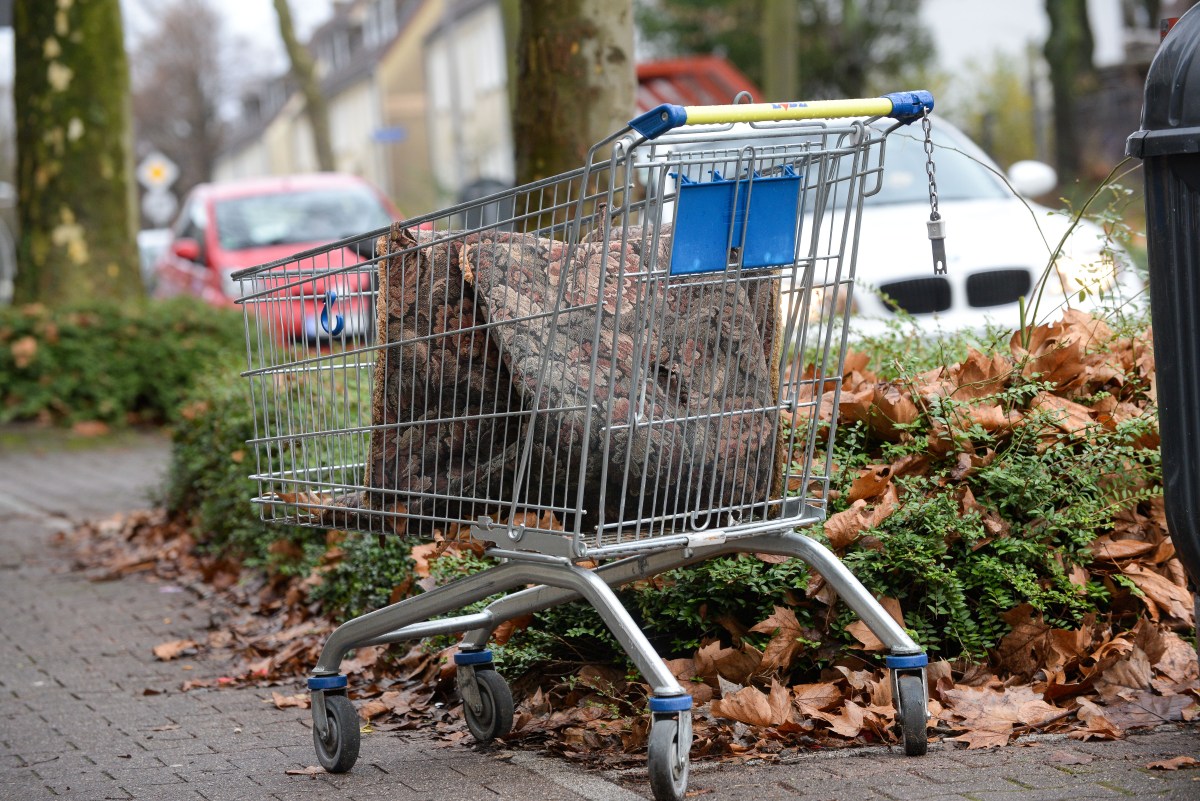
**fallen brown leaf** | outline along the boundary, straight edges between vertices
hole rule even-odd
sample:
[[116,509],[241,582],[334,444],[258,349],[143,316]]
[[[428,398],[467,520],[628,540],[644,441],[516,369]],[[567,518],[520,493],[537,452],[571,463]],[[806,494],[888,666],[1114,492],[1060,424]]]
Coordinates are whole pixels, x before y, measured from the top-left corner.
[[36,355],[38,350],[38,342],[35,337],[27,335],[16,340],[11,344],[10,349],[12,355],[14,366],[19,370],[28,367]]
[[1058,750],[1045,757],[1044,761],[1050,764],[1075,765],[1084,764],[1088,764],[1093,761],[1093,757],[1084,753],[1067,750]]
[[1089,547],[1097,559],[1112,562],[1116,562],[1141,556],[1155,549],[1155,545],[1151,543],[1137,540],[1123,539],[1113,539],[1105,535],[1094,541]]
[[824,531],[830,542],[831,547],[836,550],[844,549],[856,539],[862,531],[870,526],[871,514],[867,509],[867,504],[866,500],[858,499],[849,508],[831,515],[824,523]]
[[182,655],[194,653],[197,646],[195,641],[188,639],[179,639],[158,644],[153,647],[153,652],[156,658],[162,661],[168,661],[176,658]]
[[318,775],[326,773],[326,772],[321,766],[308,766],[302,769],[290,769],[285,771],[285,775],[294,775],[314,777]]
[[1158,620],[1161,613],[1165,613],[1170,617],[1192,627],[1194,620],[1194,611],[1193,598],[1186,588],[1137,563],[1123,565],[1122,571],[1146,595],[1143,599],[1152,620]]
[[1090,427],[1098,424],[1092,418],[1088,407],[1062,397],[1046,392],[1040,392],[1031,403],[1031,409],[1043,411],[1047,413],[1053,425],[1067,434],[1076,435],[1083,433]]
[[1073,739],[1083,740],[1098,739],[1110,740],[1124,738],[1124,732],[1121,728],[1106,716],[1105,711],[1087,699],[1079,699],[1079,706],[1078,717],[1085,727],[1070,732],[1068,736]]
[[977,687],[961,686],[945,691],[943,695],[948,709],[956,718],[961,719],[963,728],[989,728],[991,722],[1002,721],[1034,727],[1061,715],[1064,710],[1046,703],[1039,694],[1035,692],[1027,685],[1017,685],[998,690],[991,687]]
[[773,614],[749,629],[753,632],[772,634],[772,638],[764,650],[761,663],[761,669],[766,670],[785,669],[790,666],[794,657],[804,646],[799,640],[801,633],[801,627],[794,613],[786,607],[775,606]]
[[1183,768],[1190,768],[1200,765],[1200,760],[1190,756],[1179,756],[1172,758],[1149,763],[1144,767],[1155,770],[1173,771]]
[[755,726],[774,726],[773,710],[768,696],[755,687],[749,686],[712,703],[711,708],[712,714]]
[[825,711],[840,703],[843,697],[841,690],[831,683],[810,684],[796,685],[791,688],[793,700],[800,706],[802,711],[806,709]]
[[737,684],[747,684],[752,676],[761,670],[763,654],[745,642],[740,648],[722,648],[718,641],[700,649],[694,656],[699,676],[720,676]]
[[[846,630],[862,644],[864,650],[874,652],[886,650],[886,646],[877,638],[864,621],[858,620],[848,626]],[[903,628],[904,624],[902,611],[898,600],[890,597],[882,597],[878,600],[892,618]]]
[[1013,724],[1009,721],[994,720],[996,721],[980,721],[962,734],[949,738],[945,740],[966,743],[969,750],[1007,746],[1013,732]]
[[1200,679],[1200,665],[1197,660],[1197,653],[1194,647],[1173,631],[1156,631],[1158,635],[1153,643],[1146,646],[1148,654],[1155,670],[1174,682],[1183,684]]
[[1183,721],[1184,711],[1197,705],[1196,699],[1188,695],[1159,696],[1147,691],[1131,691],[1123,694],[1120,702],[1111,704],[1105,708],[1104,716],[1115,725],[1124,730],[1143,728],[1150,728],[1166,723]]
[[1150,690],[1152,674],[1149,658],[1138,646],[1132,646],[1130,650],[1112,661],[1107,661],[1094,680],[1093,685],[1103,699],[1110,703],[1121,693],[1128,690]]
[[869,499],[881,493],[891,480],[892,471],[890,465],[879,465],[862,470],[851,486],[846,497],[852,502],[862,499]]
[[278,692],[273,691],[271,696],[276,709],[295,708],[306,709],[310,707],[310,700],[309,695],[305,693],[286,696]]
[[858,737],[862,731],[865,717],[863,708],[851,700],[847,700],[839,713],[815,712],[814,716],[825,721],[829,724],[832,731],[844,737],[851,739]]
[[111,429],[107,424],[101,421],[79,421],[72,425],[72,432],[78,436],[90,438],[104,436],[110,433]]

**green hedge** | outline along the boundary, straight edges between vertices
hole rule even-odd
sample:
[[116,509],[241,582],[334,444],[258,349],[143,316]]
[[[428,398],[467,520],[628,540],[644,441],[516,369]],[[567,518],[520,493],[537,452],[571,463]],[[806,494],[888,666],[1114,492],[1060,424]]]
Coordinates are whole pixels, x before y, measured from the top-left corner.
[[[1134,370],[1119,380],[1121,396],[1147,412],[1109,427],[1095,426],[1087,436],[1072,436],[1057,426],[1059,414],[1031,403],[1040,392],[1067,395],[1037,373],[1015,373],[985,402],[1022,414],[1022,424],[1014,429],[986,430],[977,423],[964,427],[968,406],[955,400],[924,406],[899,437],[882,438],[865,422],[840,425],[832,461],[840,468],[832,488],[830,515],[847,510],[850,486],[863,467],[894,464],[905,457],[929,459],[927,469],[895,481],[901,499],[895,511],[837,554],[872,594],[898,599],[911,634],[937,659],[981,661],[1011,628],[1002,616],[1024,602],[1032,605],[1052,625],[1076,629],[1090,612],[1133,621],[1141,611],[1137,589],[1110,566],[1097,565],[1089,544],[1112,529],[1120,516],[1136,510],[1149,515],[1149,503],[1161,493],[1161,465],[1156,441],[1157,418],[1149,398],[1150,376]],[[863,655],[859,641],[846,629],[858,619],[844,605],[809,596],[811,573],[797,561],[773,564],[747,554],[720,558],[666,574],[620,592],[623,601],[664,657],[689,657],[704,641],[741,639],[763,648],[772,636],[747,632],[781,605],[795,614],[805,645],[793,665],[794,676],[811,675],[851,651]],[[615,642],[591,611],[571,605],[541,612],[529,629],[498,650],[506,661],[523,669],[544,661],[623,661]],[[907,388],[925,371],[964,360],[970,348],[1009,357],[1008,335],[961,335],[944,340],[928,340],[899,329],[881,337],[855,343],[882,379]],[[1102,349],[1146,335],[1146,319],[1125,319]],[[955,446],[940,454],[929,447],[933,431],[948,425],[957,432]],[[1112,400],[1108,391],[1074,397],[1086,407]],[[968,452],[984,457],[965,471],[959,456]],[[827,542],[822,524],[804,532]]]
[[[316,570],[321,579],[313,583],[312,596],[331,617],[352,617],[386,604],[396,586],[414,587],[410,549],[413,543],[394,536],[381,540],[373,535],[328,535],[319,529],[263,522],[259,508],[249,501],[260,493],[258,484],[246,477],[252,472],[256,457],[246,442],[255,436],[255,415],[250,407],[250,383],[238,374],[240,368],[232,367],[202,378],[194,387],[180,410],[180,420],[173,430],[171,461],[164,496],[169,511],[191,517],[196,541],[202,549],[240,559],[245,565],[288,574],[307,575]],[[297,377],[273,401],[294,404],[294,414],[262,415],[263,437],[275,434],[276,420],[302,417],[313,405],[328,401],[342,407],[348,402],[342,385]]]
[[57,422],[100,421],[112,425],[174,421],[182,399],[196,381],[245,352],[241,313],[213,308],[192,300],[181,299],[166,302],[98,303],[72,308],[49,308],[38,304],[0,309],[0,422],[27,420]]
[[[1030,400],[1053,387],[1041,377],[1015,372],[986,402],[1021,413],[1023,425],[1010,431],[961,428],[957,447],[941,454],[930,451],[930,433],[964,416],[953,401],[925,406],[900,437],[881,438],[865,421],[841,426],[833,459],[841,469],[834,484],[830,513],[848,508],[847,493],[861,467],[894,463],[907,456],[929,458],[928,469],[897,480],[901,501],[894,513],[838,554],[872,593],[899,599],[909,628],[934,657],[979,660],[1010,630],[1002,615],[1020,604],[1031,603],[1052,624],[1074,627],[1090,612],[1111,611],[1117,594],[1133,610],[1123,578],[1096,572],[1088,544],[1110,529],[1121,511],[1147,504],[1158,492],[1161,480],[1157,448],[1139,444],[1153,438],[1157,422],[1152,412],[1078,438],[1058,430],[1052,411],[1040,411]],[[409,552],[413,543],[400,538],[357,535],[327,537],[320,530],[267,526],[247,501],[258,489],[245,478],[252,457],[244,444],[254,429],[244,380],[231,371],[204,378],[194,389],[177,430],[168,499],[174,508],[192,512],[203,546],[240,553],[247,562],[319,577],[308,600],[321,602],[323,612],[338,620],[375,609],[407,592],[419,592]],[[689,656],[703,642],[736,636],[763,647],[771,636],[746,632],[782,605],[795,613],[807,645],[793,666],[797,675],[826,666],[859,645],[847,628],[856,619],[843,605],[808,596],[811,574],[798,560],[775,565],[746,554],[717,559],[623,590],[623,601],[665,657]],[[624,660],[593,610],[574,603],[538,614],[534,623],[501,648],[506,672],[515,674],[547,662],[572,664]],[[923,343],[910,337],[887,337],[862,344],[883,380],[908,381],[931,366],[961,358],[970,346],[1006,354],[1008,344],[991,346],[965,338]],[[442,581],[486,567],[486,559],[453,551],[433,563],[435,577]],[[1144,406],[1149,377],[1133,373],[1125,377],[1122,394]],[[966,471],[959,457],[963,448],[991,456]],[[295,395],[311,404],[333,389],[306,386]],[[1118,335],[1127,338],[1145,326],[1134,321]],[[1076,399],[1085,404],[1104,402],[1104,392]],[[1081,585],[1078,568],[1093,568]],[[807,533],[823,538],[820,525]]]

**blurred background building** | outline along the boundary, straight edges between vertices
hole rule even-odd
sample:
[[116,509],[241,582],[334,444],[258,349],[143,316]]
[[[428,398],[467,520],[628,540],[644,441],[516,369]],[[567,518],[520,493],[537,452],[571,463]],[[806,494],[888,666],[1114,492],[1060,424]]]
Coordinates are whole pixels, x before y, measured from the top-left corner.
[[[511,187],[514,177],[509,71],[503,15],[498,0],[353,0],[333,5],[331,19],[313,33],[310,41],[329,108],[336,168],[372,179],[409,215],[441,207],[489,188]],[[249,88],[242,97],[239,118],[217,160],[214,173],[216,180],[311,171],[317,167],[301,95],[285,73]],[[703,56],[648,62],[639,65],[639,110],[663,103],[726,103],[742,88],[759,94],[752,82],[721,56]]]

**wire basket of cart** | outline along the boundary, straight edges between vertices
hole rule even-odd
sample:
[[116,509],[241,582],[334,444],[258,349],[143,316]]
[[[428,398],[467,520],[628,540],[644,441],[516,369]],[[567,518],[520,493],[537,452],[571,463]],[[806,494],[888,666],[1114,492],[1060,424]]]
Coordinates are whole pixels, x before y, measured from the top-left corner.
[[[513,699],[486,646],[494,629],[507,620],[581,598],[593,606],[652,688],[647,770],[656,799],[680,799],[686,791],[693,703],[613,592],[619,586],[723,554],[752,551],[800,558],[824,577],[888,648],[897,715],[907,754],[926,751],[924,653],[829,550],[798,530],[825,519],[837,422],[820,407],[841,386],[862,198],[880,187],[889,130],[927,115],[933,100],[926,92],[862,100],[655,109],[595,146],[579,169],[239,273],[246,316],[250,386],[255,415],[255,501],[267,521],[482,544],[495,566],[345,623],[330,636],[309,681],[317,756],[329,772],[347,772],[358,758],[359,728],[340,663],[353,648],[463,632],[455,659],[467,726],[480,742],[507,734],[513,723]],[[479,613],[460,610],[504,592]]]

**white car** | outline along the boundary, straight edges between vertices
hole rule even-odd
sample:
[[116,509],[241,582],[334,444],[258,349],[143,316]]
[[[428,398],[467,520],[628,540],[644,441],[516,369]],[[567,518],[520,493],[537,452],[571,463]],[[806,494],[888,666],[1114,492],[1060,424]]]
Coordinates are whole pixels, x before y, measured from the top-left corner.
[[[961,131],[936,117],[931,128],[939,213],[946,226],[947,275],[935,275],[926,222],[930,219],[929,179],[922,127],[916,122],[893,131],[886,139],[883,175],[878,191],[864,198],[857,252],[852,329],[857,334],[877,333],[901,312],[913,316],[924,334],[996,325],[1016,329],[1022,322],[1020,298],[1025,298],[1025,323],[1054,318],[1067,306],[1089,309],[1112,304],[1115,299],[1133,300],[1142,295],[1143,285],[1118,243],[1110,241],[1101,227],[1085,219],[1077,224],[1052,264],[1052,255],[1073,222],[1067,214],[1050,210],[1027,199],[1051,191],[1058,179],[1051,167],[1034,161],[1017,162],[1007,175]],[[659,152],[700,153],[719,147],[723,155],[714,162],[732,175],[737,154],[753,146],[759,155],[787,148],[788,138],[769,124],[755,128],[740,123],[703,138],[664,143]],[[690,181],[705,181],[713,161],[683,167]],[[1046,278],[1039,301],[1037,287],[1044,274]],[[829,302],[811,304],[814,311]]]
[[[1120,245],[1086,217],[1072,228],[1072,218],[1026,199],[1052,190],[1057,180],[1051,167],[1035,162],[1017,162],[1006,176],[980,148],[947,122],[933,125],[934,159],[939,212],[946,225],[947,275],[935,275],[925,223],[931,214],[923,134],[916,123],[888,136],[881,191],[864,199],[857,261],[854,330],[868,333],[901,309],[917,318],[925,331],[981,328],[988,324],[1016,329],[1022,322],[1019,298],[1025,297],[1026,324],[1043,320],[1057,318],[1065,306],[1093,309],[1123,301],[1137,301],[1144,287]],[[1053,263],[1052,256],[1067,231],[1071,231]],[[1037,285],[1046,276],[1039,302]]]
[[137,241],[140,269],[143,285],[147,293],[152,295],[155,289],[157,264],[171,242],[173,232],[168,228],[141,229],[137,234]]

